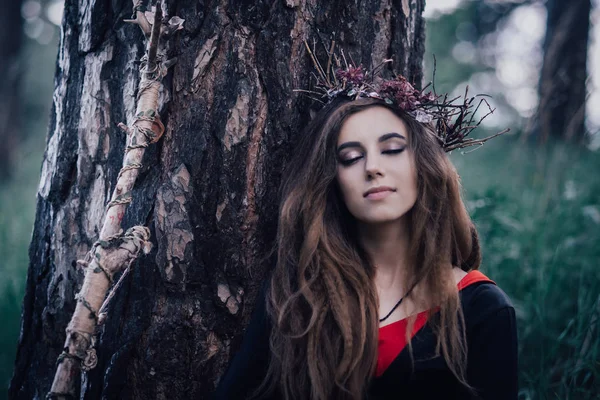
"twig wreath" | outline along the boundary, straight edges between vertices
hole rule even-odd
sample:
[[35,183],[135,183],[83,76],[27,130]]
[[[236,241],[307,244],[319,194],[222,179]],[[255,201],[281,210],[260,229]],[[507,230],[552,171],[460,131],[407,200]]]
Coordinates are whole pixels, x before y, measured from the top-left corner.
[[[330,48],[327,52],[328,58],[325,68],[318,60],[306,41],[304,41],[307,51],[311,58],[316,71],[311,74],[317,79],[314,90],[295,89],[295,91],[309,94],[312,99],[322,103],[327,103],[339,96],[344,96],[354,100],[360,98],[373,98],[382,100],[407,112],[419,122],[427,124],[433,123],[440,144],[446,152],[472,146],[482,146],[486,141],[510,131],[506,129],[495,134],[481,139],[468,138],[468,135],[481,124],[484,119],[495,111],[486,100],[487,95],[481,94],[470,96],[467,85],[464,95],[449,98],[449,94],[436,94],[434,82],[430,83],[419,91],[403,76],[399,74],[391,79],[384,79],[380,75],[386,65],[394,60],[386,59],[369,71],[353,62],[349,64],[342,49],[338,55],[335,51],[335,41],[331,42]],[[476,114],[482,106],[487,108],[487,112],[477,119]],[[432,91],[425,92],[431,85]],[[435,81],[435,60],[434,62],[434,79]]]

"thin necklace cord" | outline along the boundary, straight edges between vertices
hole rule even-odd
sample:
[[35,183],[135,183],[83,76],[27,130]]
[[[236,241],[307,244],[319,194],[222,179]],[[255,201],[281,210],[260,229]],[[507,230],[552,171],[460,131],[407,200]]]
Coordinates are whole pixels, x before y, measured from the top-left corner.
[[387,315],[379,320],[379,322],[382,322],[389,318],[390,316],[395,310],[402,302],[412,291],[416,285],[418,283],[415,283],[404,296],[403,295],[400,299]]

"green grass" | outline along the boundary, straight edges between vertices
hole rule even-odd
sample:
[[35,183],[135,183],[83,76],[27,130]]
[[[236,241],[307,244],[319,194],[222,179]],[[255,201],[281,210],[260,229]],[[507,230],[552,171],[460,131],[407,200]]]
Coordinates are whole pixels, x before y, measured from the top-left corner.
[[597,399],[600,392],[600,276],[598,265],[600,258],[600,154],[565,144],[552,144],[542,147],[530,147],[507,137],[491,142],[482,149],[466,155],[454,154],[453,159],[461,175],[469,208],[481,236],[484,260],[482,269],[497,282],[512,299],[517,310],[520,354],[520,399]]

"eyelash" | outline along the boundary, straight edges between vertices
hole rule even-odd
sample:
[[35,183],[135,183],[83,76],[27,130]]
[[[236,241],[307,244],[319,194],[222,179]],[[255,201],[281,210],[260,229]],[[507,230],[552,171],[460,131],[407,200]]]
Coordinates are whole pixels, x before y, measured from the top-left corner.
[[[356,157],[352,159],[346,160],[340,160],[340,163],[345,166],[349,166],[349,165],[353,164],[361,158],[362,158],[362,156],[360,157]],[[383,154],[398,154],[404,151],[406,149],[404,148],[400,148],[402,149],[397,149],[382,151]]]

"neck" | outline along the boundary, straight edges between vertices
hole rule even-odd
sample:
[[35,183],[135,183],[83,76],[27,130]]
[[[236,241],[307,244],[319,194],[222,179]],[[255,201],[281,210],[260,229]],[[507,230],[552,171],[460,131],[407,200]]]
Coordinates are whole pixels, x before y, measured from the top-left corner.
[[406,272],[406,265],[409,241],[409,236],[408,225],[404,217],[402,219],[379,224],[372,224],[358,223],[358,239],[372,261],[376,270],[375,280],[378,287],[382,289],[388,289],[395,288],[404,289],[404,284]]

